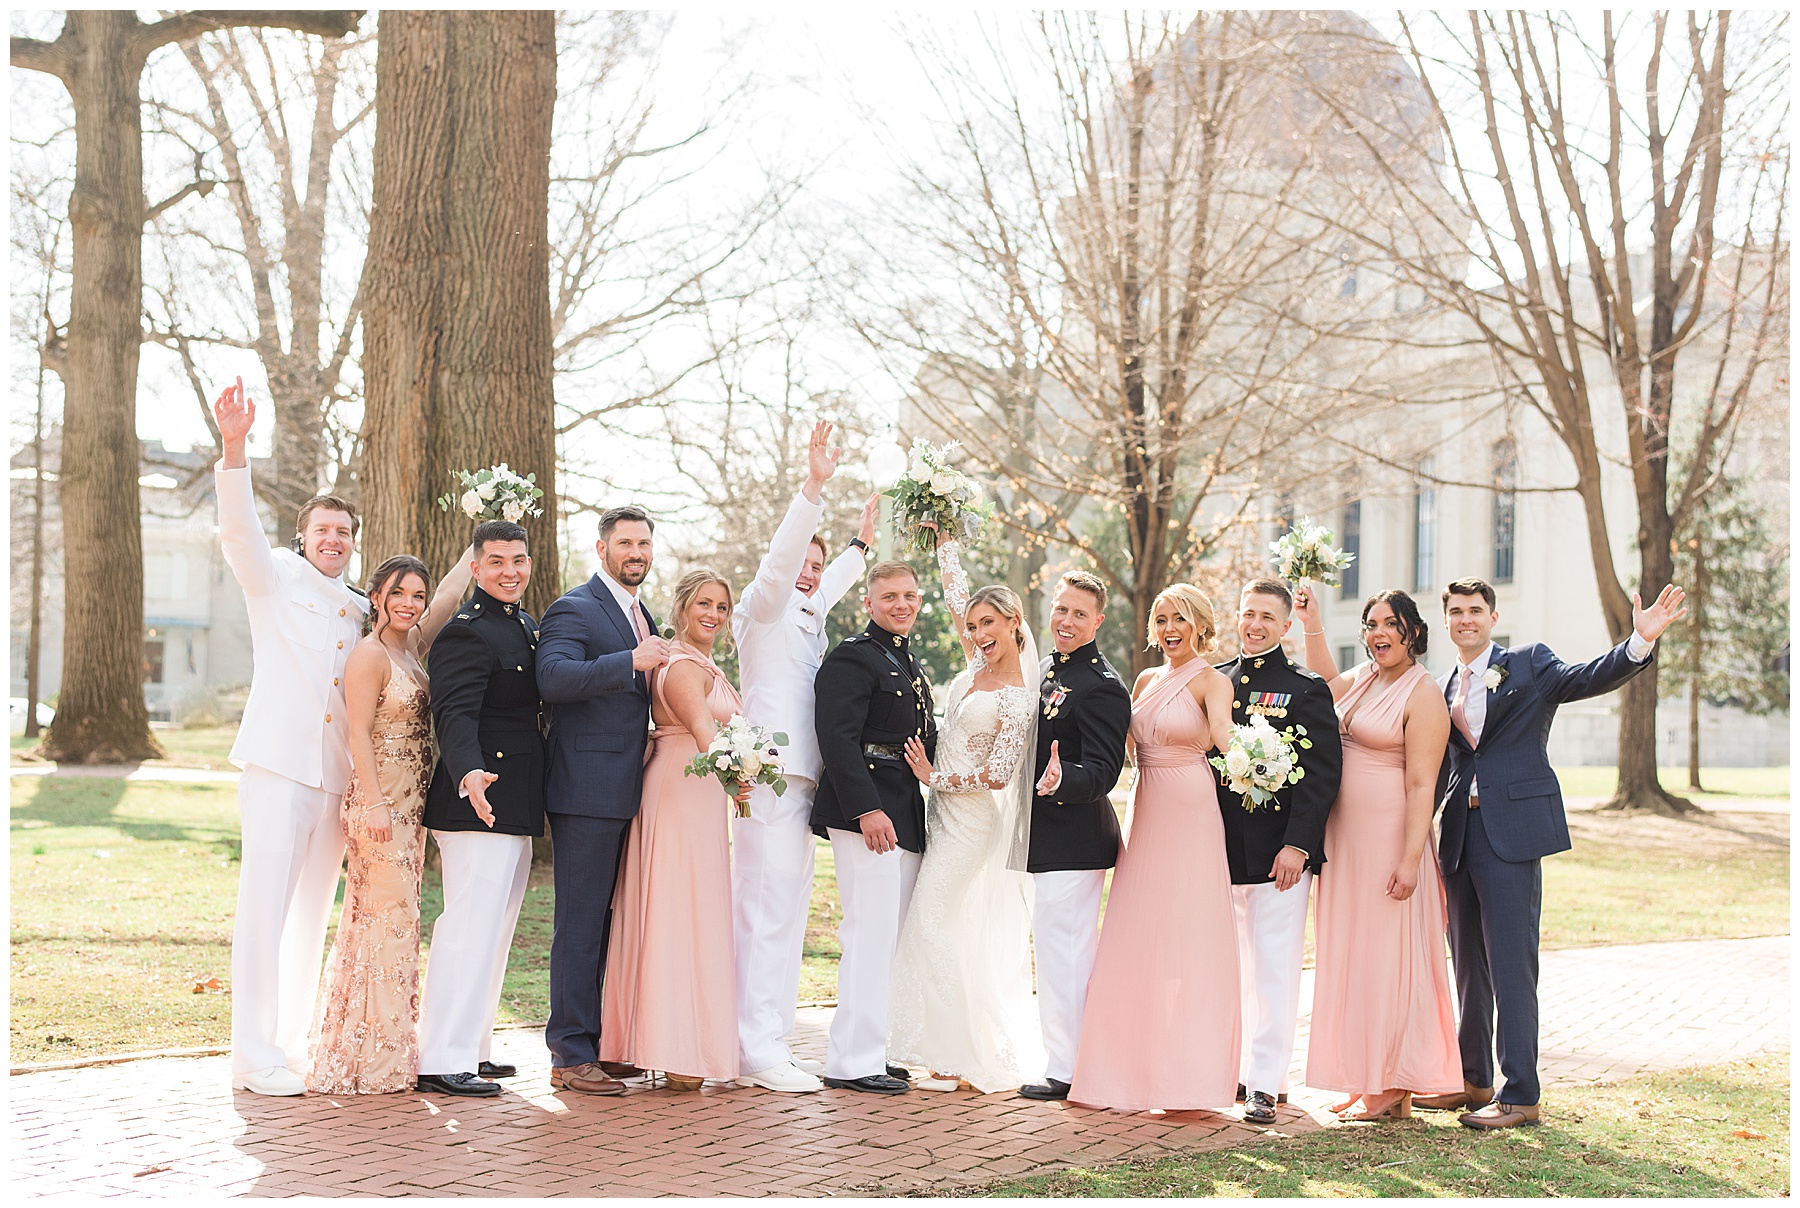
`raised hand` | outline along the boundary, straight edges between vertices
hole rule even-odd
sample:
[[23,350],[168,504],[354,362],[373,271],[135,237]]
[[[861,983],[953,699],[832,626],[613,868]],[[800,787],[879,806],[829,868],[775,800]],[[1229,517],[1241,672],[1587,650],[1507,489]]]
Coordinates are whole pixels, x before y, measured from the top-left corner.
[[861,541],[872,550],[874,546],[881,494],[878,492],[871,495],[864,505],[860,516],[858,536]]
[[255,406],[245,393],[240,375],[234,385],[225,387],[214,404],[213,409],[223,445],[224,465],[228,469],[242,468],[246,465],[245,444],[255,419]]
[[1294,595],[1294,616],[1301,621],[1303,632],[1309,631],[1316,632],[1322,628],[1321,612],[1317,597],[1309,587],[1303,584],[1298,587]]
[[1633,626],[1638,635],[1646,641],[1653,642],[1672,624],[1686,615],[1684,590],[1673,583],[1664,587],[1655,602],[1648,608],[1643,607],[1639,594],[1634,592],[1632,596],[1633,612]]
[[461,785],[479,819],[491,829],[494,824],[494,815],[485,795],[485,789],[499,779],[498,774],[490,773],[480,769],[476,769],[469,772],[463,779]]
[[822,420],[816,423],[808,445],[808,475],[803,492],[809,500],[816,503],[823,486],[835,473],[841,450],[831,448],[830,439],[834,425]]
[[634,649],[632,663],[634,671],[646,671],[666,665],[670,657],[670,644],[668,640],[656,635],[651,635],[642,639]]
[[1038,796],[1048,796],[1054,793],[1060,785],[1062,778],[1062,770],[1060,760],[1058,742],[1053,740],[1046,769],[1037,782],[1035,790]]

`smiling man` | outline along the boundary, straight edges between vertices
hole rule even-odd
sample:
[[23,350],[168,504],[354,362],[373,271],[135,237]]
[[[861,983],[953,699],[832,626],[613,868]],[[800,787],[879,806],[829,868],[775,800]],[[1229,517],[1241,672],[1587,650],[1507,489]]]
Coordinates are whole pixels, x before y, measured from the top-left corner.
[[923,602],[916,573],[905,561],[882,561],[868,571],[864,601],[871,618],[864,631],[844,640],[825,657],[815,680],[815,731],[823,769],[810,821],[816,833],[831,842],[843,918],[839,931],[842,953],[838,973],[838,1004],[830,1030],[824,1085],[882,1094],[900,1094],[909,1088],[886,1061],[890,969],[926,842],[924,802],[919,781],[904,758],[906,739],[920,737],[931,757],[936,745],[932,697],[926,673],[910,652],[908,638]]
[[317,495],[301,506],[295,530],[300,549],[271,548],[257,515],[245,447],[257,411],[238,378],[213,404],[224,453],[215,470],[219,531],[225,558],[245,593],[254,651],[253,682],[230,758],[242,771],[239,782],[242,845],[239,892],[232,947],[232,1075],[234,1088],[270,1095],[302,1095],[307,1049],[326,931],[345,849],[337,811],[351,771],[343,680],[345,664],[361,633],[368,602],[342,579],[356,544],[358,521],[352,506],[333,495]]
[[472,539],[474,592],[437,636],[430,650],[431,704],[440,757],[428,791],[423,818],[442,857],[444,907],[433,933],[421,1005],[418,1089],[463,1096],[495,1096],[501,1089],[488,1078],[511,1076],[515,1068],[489,1062],[493,1026],[512,938],[529,876],[532,838],[543,834],[545,764],[535,663],[538,627],[518,603],[530,580],[531,566],[525,529],[515,523],[493,519],[477,526]]

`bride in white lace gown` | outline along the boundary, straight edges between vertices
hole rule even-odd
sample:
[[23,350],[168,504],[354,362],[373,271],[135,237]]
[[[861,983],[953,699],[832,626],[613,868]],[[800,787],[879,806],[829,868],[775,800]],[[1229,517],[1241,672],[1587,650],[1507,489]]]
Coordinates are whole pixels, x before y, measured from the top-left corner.
[[932,1077],[915,1084],[925,1089],[954,1089],[961,1079],[983,1093],[1014,1089],[1041,1068],[1044,1060],[1032,986],[1030,955],[1030,881],[1025,872],[1038,698],[1036,648],[1017,595],[1004,586],[984,587],[971,599],[955,541],[938,547],[946,599],[970,664],[951,684],[933,766],[916,740],[908,744],[908,763],[929,788],[926,849],[896,949],[890,984],[889,1059],[930,1068]]

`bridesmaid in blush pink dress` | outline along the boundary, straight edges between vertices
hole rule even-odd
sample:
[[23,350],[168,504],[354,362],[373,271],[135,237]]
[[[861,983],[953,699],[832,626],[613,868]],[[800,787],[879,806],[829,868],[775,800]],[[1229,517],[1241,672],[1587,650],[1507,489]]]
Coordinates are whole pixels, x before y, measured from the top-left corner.
[[1450,733],[1448,710],[1438,687],[1418,659],[1426,650],[1427,631],[1414,602],[1403,592],[1390,590],[1371,597],[1364,607],[1363,640],[1372,660],[1343,675],[1333,665],[1315,600],[1304,590],[1295,608],[1307,634],[1307,666],[1328,681],[1336,700],[1344,754],[1340,792],[1328,818],[1315,917],[1316,973],[1305,1083],[1353,1096],[1333,1110],[1361,1120],[1410,1117],[1412,1095],[1460,1092],[1462,1077],[1446,943],[1447,912],[1442,876],[1429,837],[1437,773]]
[[715,636],[728,631],[732,600],[729,585],[712,573],[697,569],[677,582],[673,612],[676,635],[668,665],[651,672],[653,732],[639,811],[630,828],[613,899],[599,1058],[662,1072],[670,1088],[697,1091],[705,1079],[735,1079],[739,1072],[728,826],[731,799],[713,777],[686,777],[684,768],[741,707],[738,694],[709,656]]
[[1177,584],[1165,590],[1153,604],[1150,639],[1164,650],[1167,664],[1141,674],[1135,687],[1130,735],[1137,767],[1123,846],[1113,877],[1083,1019],[1070,1101],[1121,1110],[1228,1110],[1234,1103],[1241,1047],[1238,954],[1222,817],[1206,755],[1230,733],[1230,685],[1201,655],[1215,632],[1211,603],[1192,585]]

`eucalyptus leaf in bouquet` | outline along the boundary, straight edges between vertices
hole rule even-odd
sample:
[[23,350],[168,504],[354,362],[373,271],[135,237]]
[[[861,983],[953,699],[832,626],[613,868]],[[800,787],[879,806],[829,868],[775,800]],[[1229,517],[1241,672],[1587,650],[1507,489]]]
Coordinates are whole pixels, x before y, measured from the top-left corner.
[[542,515],[542,508],[535,503],[546,493],[535,485],[535,473],[521,476],[509,469],[505,463],[476,471],[452,471],[457,489],[439,498],[438,505],[445,511],[457,506],[473,521],[502,520],[517,523],[525,516],[537,517]]
[[1264,716],[1254,715],[1250,722],[1232,726],[1230,743],[1222,756],[1213,756],[1208,760],[1222,775],[1228,788],[1240,796],[1247,811],[1270,803],[1279,789],[1302,780],[1306,772],[1299,762],[1298,751],[1312,748],[1304,726],[1293,726],[1277,732]]
[[[788,788],[784,773],[784,761],[780,749],[790,741],[785,733],[771,734],[764,728],[751,725],[743,715],[735,714],[718,731],[707,748],[685,766],[684,775],[697,777],[714,776],[734,799],[742,785],[769,784],[778,797]],[[734,802],[738,817],[750,817],[747,805]]]
[[984,499],[981,484],[952,465],[958,442],[936,447],[923,438],[916,438],[911,448],[908,469],[884,494],[895,501],[894,517],[897,533],[906,545],[924,557],[933,553],[939,540],[960,539],[966,543],[973,540],[993,513],[993,505]]

